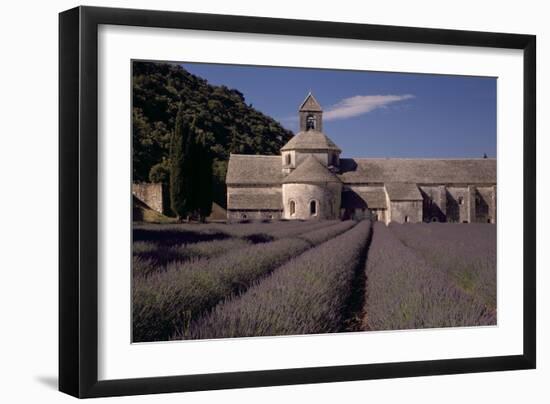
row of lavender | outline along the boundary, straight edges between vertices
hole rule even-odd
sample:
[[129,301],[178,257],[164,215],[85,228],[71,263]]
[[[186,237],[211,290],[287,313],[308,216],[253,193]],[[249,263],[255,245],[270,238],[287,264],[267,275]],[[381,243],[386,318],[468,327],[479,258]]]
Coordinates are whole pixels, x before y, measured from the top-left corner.
[[288,238],[338,223],[337,221],[325,221],[321,222],[281,222],[273,224],[257,223],[228,225],[224,224],[211,224],[151,225],[139,225],[134,227],[133,260],[133,277],[147,276],[157,271],[163,271],[169,262],[212,258],[255,244],[272,241],[281,238]]
[[[188,232],[198,230],[194,225],[162,227],[162,231],[173,232],[169,237],[160,236],[150,241],[135,241],[134,246],[133,330],[134,342],[174,339],[216,338],[320,333],[355,330],[380,330],[459,326],[491,325],[496,323],[496,231],[493,225],[426,224],[385,226],[376,222],[373,240],[369,247],[372,225],[365,221],[355,226],[355,222],[327,222],[231,225],[205,225],[193,243],[186,238]],[[213,240],[202,241],[206,235],[217,235]],[[355,317],[353,328],[345,324]],[[154,231],[159,229],[148,227],[139,230]]]
[[187,330],[182,329],[176,338],[216,338],[324,333],[342,331],[348,305],[353,292],[353,282],[358,268],[363,265],[366,251],[371,232],[371,222],[362,221],[352,229],[292,259],[277,269],[268,277],[257,282],[242,295],[238,295],[217,305],[210,313],[193,322]]
[[423,224],[417,225],[392,225],[388,228],[380,223],[376,223],[366,266],[365,302],[363,328],[367,330],[383,330],[462,326],[496,325],[496,303],[495,226],[485,225],[476,226]]
[[[191,322],[197,319],[223,300],[243,292],[254,282],[263,277],[287,261],[314,246],[322,243],[346,231],[355,225],[355,222],[338,222],[301,223],[270,227],[270,236],[280,238],[273,241],[254,244],[237,244],[228,246],[223,253],[214,253],[189,259],[179,259],[175,256],[173,260],[157,267],[145,258],[135,257],[134,264],[133,293],[133,338],[134,342],[166,340],[177,333],[186,333]],[[154,241],[159,249],[171,248],[176,250],[194,250],[215,251],[221,245],[209,246],[199,243],[184,246],[168,243],[164,240]],[[234,233],[245,237],[251,233],[240,229]],[[187,231],[176,228],[165,229],[170,232]],[[145,247],[139,243],[137,250],[143,252]],[[222,239],[211,243],[232,242]],[[169,236],[175,241],[175,234]]]
[[422,258],[445,271],[456,285],[492,309],[496,309],[496,225],[473,223],[466,226],[462,224],[421,224],[409,226],[390,225],[390,229],[403,243],[416,251]]

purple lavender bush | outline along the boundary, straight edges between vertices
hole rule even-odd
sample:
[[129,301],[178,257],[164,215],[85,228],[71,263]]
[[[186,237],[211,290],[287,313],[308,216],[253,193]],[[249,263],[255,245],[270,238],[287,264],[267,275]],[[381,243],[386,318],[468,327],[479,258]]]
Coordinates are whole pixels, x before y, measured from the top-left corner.
[[245,238],[250,236],[262,234],[276,238],[281,237],[285,237],[295,231],[300,231],[304,232],[314,228],[328,226],[338,221],[320,221],[316,222],[295,220],[297,221],[279,221],[267,223],[258,222],[244,223],[213,223],[201,224],[197,223],[161,224],[134,224],[133,229],[134,241],[160,241],[163,245],[172,244],[188,244],[196,242],[208,241],[234,237]]
[[[147,276],[158,271],[164,271],[169,262],[195,260],[201,258],[212,258],[254,244],[272,241],[276,239],[298,236],[305,233],[331,226],[340,221],[298,222],[280,222],[269,224],[261,223],[239,224],[208,224],[203,228],[196,224],[186,224],[165,226],[148,224],[139,226],[140,230],[146,229],[152,234],[151,241],[140,240],[133,243],[133,255],[141,259],[141,265],[133,269],[133,276]],[[208,235],[216,235],[216,239],[204,241],[197,241]],[[189,235],[194,232],[198,235],[196,239],[191,239]],[[163,236],[163,232],[167,232],[168,236]],[[144,265],[146,261],[149,266]],[[182,235],[181,239],[177,238]]]
[[433,266],[447,273],[458,287],[492,309],[496,309],[496,225],[475,223],[469,224],[453,224],[435,224],[389,225],[390,230],[406,245],[412,248]]
[[207,241],[189,244],[166,246],[150,242],[140,241],[133,243],[133,256],[140,259],[142,263],[147,262],[148,266],[142,264],[138,266],[133,265],[133,277],[148,276],[158,271],[165,271],[167,263],[176,262],[182,262],[190,260],[205,259],[213,258],[224,254],[233,251],[250,246],[252,244],[248,239],[236,238],[228,238],[219,240]]
[[168,263],[165,271],[158,271],[146,277],[135,277],[133,287],[133,342],[166,340],[178,330],[185,330],[191,321],[214,306],[229,295],[246,290],[254,281],[267,274],[290,259],[300,254],[312,246],[330,239],[344,232],[354,226],[356,222],[348,221],[321,228],[302,235],[303,238],[287,238],[267,243],[259,244],[229,252],[215,258],[181,262]]
[[383,223],[377,222],[374,227],[373,238],[369,251],[366,267],[366,277],[364,323],[364,330],[385,330],[490,325],[496,324],[496,313],[478,300],[455,285],[446,273],[430,264],[412,249],[401,242]]
[[364,221],[345,233],[305,252],[274,271],[269,277],[256,284],[243,294],[216,306],[212,312],[193,322],[188,330],[182,329],[175,338],[217,338],[301,334],[337,332],[341,330],[343,324],[345,309],[352,292],[352,284],[357,267],[363,264],[372,224],[368,221]]

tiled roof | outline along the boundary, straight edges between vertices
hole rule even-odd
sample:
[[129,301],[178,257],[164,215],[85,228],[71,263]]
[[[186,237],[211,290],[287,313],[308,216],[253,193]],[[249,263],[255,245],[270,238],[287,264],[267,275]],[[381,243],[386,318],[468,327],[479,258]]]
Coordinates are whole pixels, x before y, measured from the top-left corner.
[[282,151],[291,150],[334,150],[340,152],[340,148],[329,138],[324,133],[314,130],[310,130],[306,131],[301,131],[290,139],[281,149]]
[[281,184],[282,178],[282,163],[281,156],[240,155],[238,154],[231,154],[230,156],[226,178],[226,185],[270,185]]
[[340,182],[337,176],[331,172],[317,160],[314,156],[310,155],[295,169],[283,179],[283,183],[317,183]]
[[228,204],[227,208],[230,210],[282,210],[282,197],[281,192],[275,192],[273,193],[232,193],[228,194]]
[[402,201],[421,200],[423,199],[417,185],[412,183],[386,183],[385,185],[386,191],[391,201]]
[[356,208],[363,209],[367,208],[372,209],[383,209],[387,208],[385,191],[380,187],[364,190],[347,190],[342,193],[342,208]]
[[306,97],[299,109],[300,111],[304,111],[321,112],[322,110],[321,106],[312,94],[311,91]]
[[[496,159],[388,159],[340,159],[340,173],[338,177],[343,183],[354,184],[377,183],[381,184],[394,183],[441,184],[496,184]],[[280,184],[283,180],[281,156],[265,156],[232,154],[229,161],[226,181],[227,185],[271,185]]]
[[386,159],[372,158],[340,159],[340,171],[339,178],[345,183],[389,183],[394,182],[424,184],[496,184],[496,159],[408,159],[392,158]]

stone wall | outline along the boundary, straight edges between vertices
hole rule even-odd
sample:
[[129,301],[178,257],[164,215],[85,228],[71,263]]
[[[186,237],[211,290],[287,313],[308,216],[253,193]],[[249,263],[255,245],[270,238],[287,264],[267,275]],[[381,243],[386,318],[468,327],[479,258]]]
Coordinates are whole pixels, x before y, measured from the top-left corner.
[[[496,185],[473,186],[464,184],[451,186],[439,185],[423,185],[419,186],[424,201],[391,201],[384,190],[387,209],[375,208],[371,209],[355,208],[346,213],[342,205],[342,185],[337,182],[327,184],[285,184],[281,187],[228,187],[228,195],[234,193],[247,194],[259,199],[262,195],[272,201],[281,200],[282,207],[275,209],[271,206],[240,206],[232,209],[229,205],[228,220],[237,220],[318,219],[334,219],[349,216],[355,219],[362,219],[372,214],[373,218],[387,223],[392,222],[403,223],[407,221],[413,223],[434,221],[464,223],[496,223]],[[375,188],[371,186],[349,186],[349,189],[360,190],[371,190]],[[317,202],[316,214],[311,215],[310,204],[312,200]],[[290,214],[290,200],[295,202],[295,214]]]
[[371,214],[370,218],[375,221],[387,222],[386,221],[386,209],[372,209],[370,210]]
[[447,193],[444,185],[423,185],[419,187],[423,198],[423,221],[428,222],[445,222],[447,213]]
[[422,215],[422,201],[390,201],[390,208],[391,209],[390,216],[390,221],[398,223],[421,223],[423,218]]
[[[256,186],[228,186],[227,191],[228,199],[227,197],[228,204],[228,208],[230,208],[229,203],[229,196],[234,194],[254,196],[262,196],[271,201],[276,195],[280,198],[277,200],[280,201],[281,191],[281,186],[279,185],[271,186],[260,185]],[[252,208],[257,209],[262,207],[253,206]],[[279,201],[279,205],[282,203]]]
[[281,156],[282,158],[282,168],[283,174],[289,174],[292,170],[296,168],[296,154],[294,150],[289,150],[291,151],[283,151]]
[[476,221],[476,187],[474,186],[468,186],[467,212],[467,221],[468,223],[472,223]]
[[470,209],[471,187],[465,186],[451,186],[447,188],[447,222],[467,223],[470,222]]
[[422,185],[420,188],[423,198],[423,221],[427,222],[432,221],[443,221],[459,223],[496,223],[496,186],[487,186],[459,185],[446,187],[443,185]]
[[315,119],[315,130],[321,132],[323,131],[323,125],[322,112],[304,111],[300,111],[299,116],[299,125],[300,131],[306,131],[307,127],[306,123],[308,115],[313,115]]
[[[283,151],[281,156],[282,168],[283,174],[288,174],[303,162],[311,155],[312,155],[326,167],[338,167],[340,163],[339,152],[330,150],[332,151],[321,150],[317,151],[313,150],[302,151],[298,150],[290,150],[286,151]],[[290,163],[288,162],[290,157]]]
[[270,210],[227,210],[227,217],[230,222],[236,222],[249,220],[253,221],[274,220],[280,220],[282,216],[282,211]]
[[497,189],[496,185],[494,185],[490,188],[492,188],[492,197],[491,199],[492,203],[490,207],[490,213],[492,221],[491,223],[496,223],[497,217]]
[[476,190],[476,203],[475,207],[476,213],[476,222],[491,223],[496,223],[496,186],[488,186],[486,187],[478,187]]
[[[282,190],[283,192],[283,203],[284,207],[283,214],[283,218],[288,219],[335,219],[339,218],[341,202],[342,187],[341,183],[331,183],[327,184],[283,184]],[[310,209],[310,203],[315,200],[317,204],[316,213],[312,215]],[[291,213],[291,200],[295,205],[295,210],[294,214]]]
[[163,213],[163,191],[161,183],[132,183],[132,192],[134,196],[143,202],[152,209],[160,213]]

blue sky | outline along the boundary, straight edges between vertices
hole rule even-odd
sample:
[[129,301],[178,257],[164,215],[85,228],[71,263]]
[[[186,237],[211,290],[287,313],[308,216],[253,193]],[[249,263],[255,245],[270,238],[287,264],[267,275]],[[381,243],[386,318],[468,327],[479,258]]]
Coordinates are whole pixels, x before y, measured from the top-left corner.
[[496,157],[496,78],[417,74],[290,68],[185,63],[181,65],[192,73],[206,79],[211,84],[235,88],[244,94],[247,103],[277,120],[288,129],[297,132],[297,109],[309,91],[313,93],[325,112],[324,131],[343,151],[342,157],[418,157],[439,158],[452,157],[478,158],[485,153],[490,157]]

